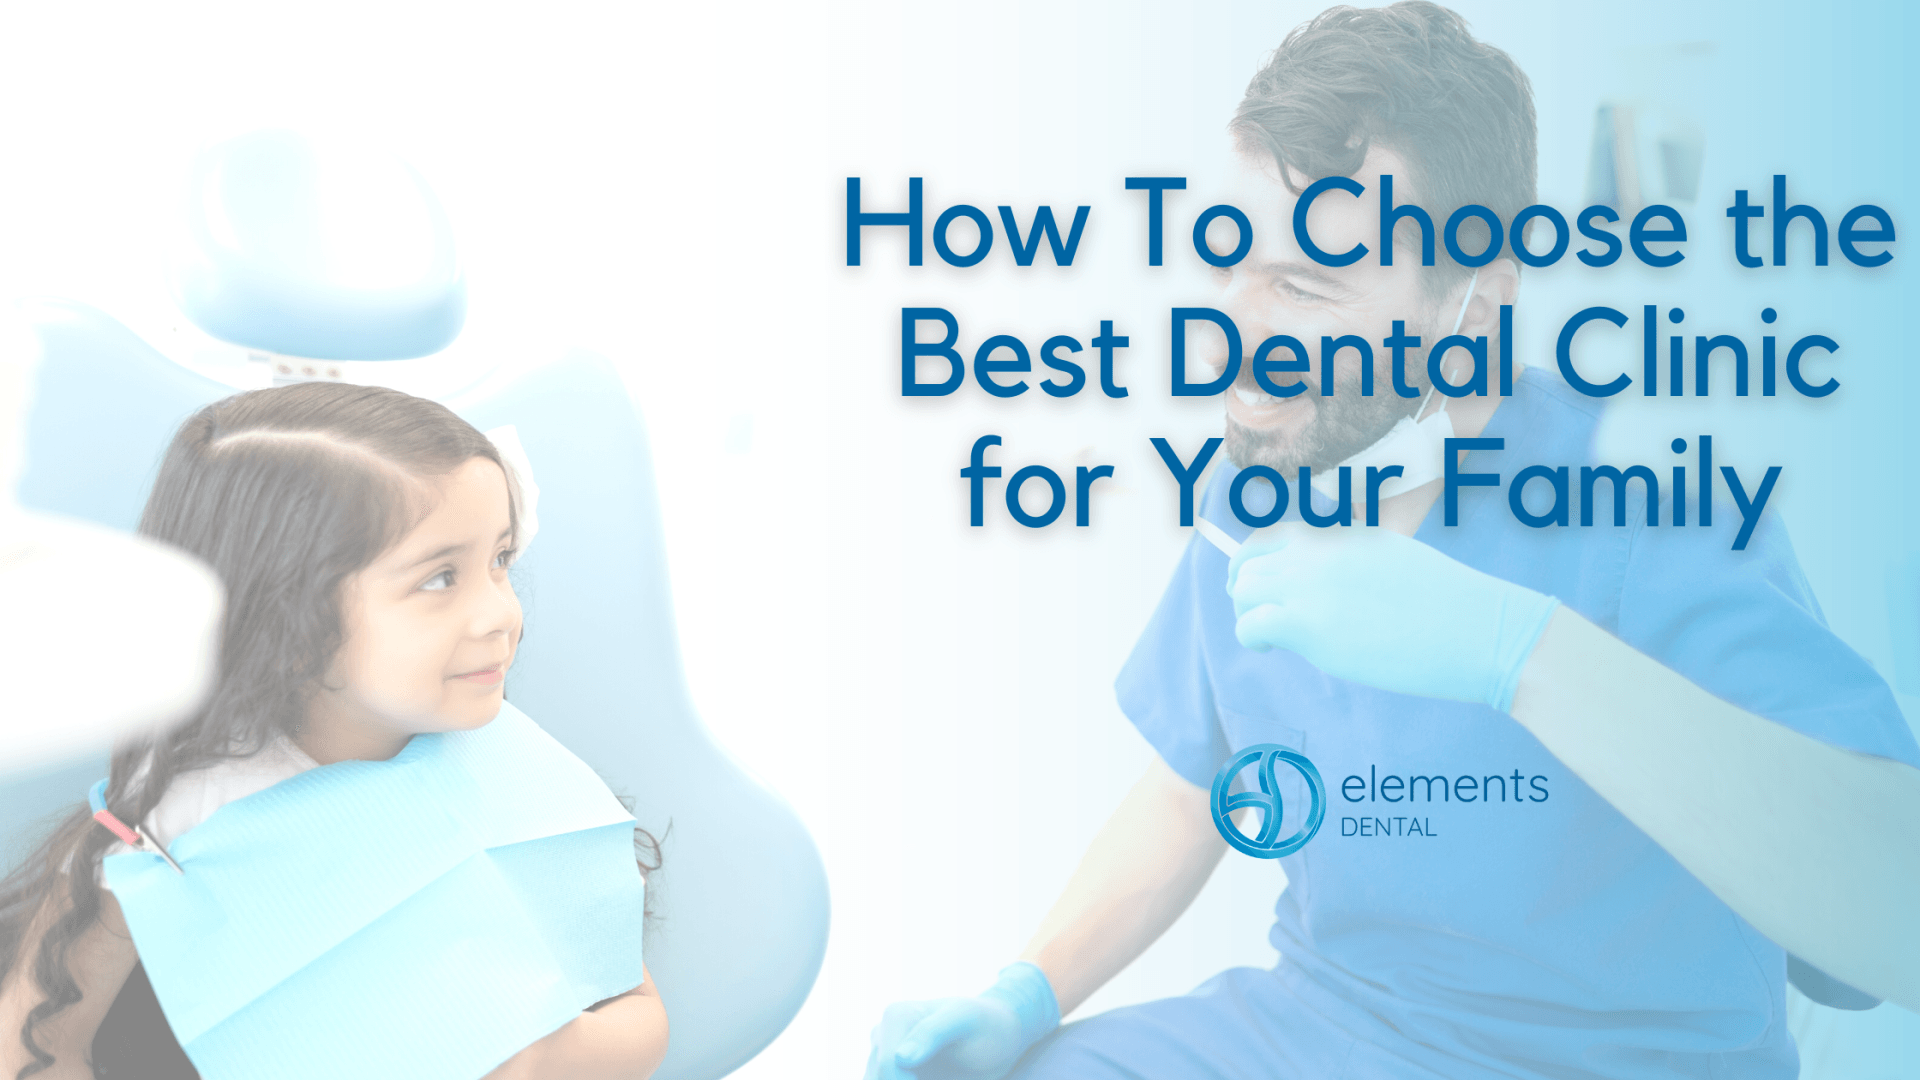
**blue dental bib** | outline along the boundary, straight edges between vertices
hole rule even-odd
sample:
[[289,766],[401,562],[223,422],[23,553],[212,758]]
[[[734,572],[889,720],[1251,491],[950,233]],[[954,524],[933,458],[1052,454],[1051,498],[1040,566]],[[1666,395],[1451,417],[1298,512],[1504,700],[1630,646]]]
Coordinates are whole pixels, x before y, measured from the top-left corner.
[[504,705],[494,721],[476,730],[416,736],[390,761],[344,761],[318,767],[221,807],[170,845],[180,873],[151,852],[107,856],[103,866],[162,1007],[183,1049],[206,1080],[268,1076],[288,1080],[352,1077],[474,1080],[595,1003],[641,985],[643,882],[634,859],[632,818],[592,770],[512,705]]

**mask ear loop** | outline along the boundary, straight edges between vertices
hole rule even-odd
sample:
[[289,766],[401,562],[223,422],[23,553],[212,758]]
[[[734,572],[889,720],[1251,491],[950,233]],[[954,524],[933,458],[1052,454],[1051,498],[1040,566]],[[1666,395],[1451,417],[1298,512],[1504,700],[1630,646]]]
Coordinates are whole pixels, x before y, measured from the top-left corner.
[[[1463,323],[1465,314],[1474,295],[1474,289],[1477,284],[1477,268],[1474,268],[1469,285],[1449,335],[1458,333]],[[1429,389],[1423,397],[1415,415],[1416,423],[1421,421],[1429,400],[1433,397],[1436,387],[1430,383]],[[1436,415],[1446,407],[1444,398],[1436,411]]]

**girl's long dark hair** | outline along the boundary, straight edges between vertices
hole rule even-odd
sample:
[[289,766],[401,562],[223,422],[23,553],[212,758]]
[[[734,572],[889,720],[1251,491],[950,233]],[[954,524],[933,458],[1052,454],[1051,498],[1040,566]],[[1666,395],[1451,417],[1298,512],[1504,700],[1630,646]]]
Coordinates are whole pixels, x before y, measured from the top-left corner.
[[[485,436],[440,404],[385,388],[316,382],[238,394],[205,407],[184,423],[169,446],[137,529],[141,535],[176,546],[210,564],[227,590],[217,677],[209,698],[194,716],[161,735],[123,741],[112,754],[106,804],[123,822],[140,822],[155,808],[176,774],[259,752],[277,736],[297,736],[311,695],[342,643],[342,585],[403,536],[427,510],[428,483],[478,456],[500,464],[499,452]],[[95,824],[83,803],[61,821],[42,845],[0,884],[0,980],[23,966],[42,995],[18,1034],[33,1058],[16,1076],[21,1080],[51,1066],[55,1058],[35,1042],[35,1028],[82,998],[66,962],[71,945],[100,915],[97,866],[114,837]],[[658,844],[638,830],[635,845],[644,869],[658,867]],[[50,918],[33,957],[21,955],[36,921]]]

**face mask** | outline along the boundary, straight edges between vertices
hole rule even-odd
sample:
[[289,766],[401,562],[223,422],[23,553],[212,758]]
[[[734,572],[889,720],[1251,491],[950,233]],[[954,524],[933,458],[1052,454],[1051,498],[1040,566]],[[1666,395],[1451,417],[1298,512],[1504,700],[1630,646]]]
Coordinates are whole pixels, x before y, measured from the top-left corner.
[[[1366,467],[1402,466],[1404,472],[1379,484],[1380,497],[1389,498],[1441,477],[1444,471],[1444,442],[1455,434],[1443,399],[1431,416],[1416,420],[1435,392],[1431,386],[1414,416],[1402,417],[1382,438],[1336,466],[1316,471],[1312,478],[1312,487],[1328,499],[1337,501],[1339,494],[1339,466],[1350,467],[1356,483],[1364,481]],[[1458,334],[1478,280],[1476,268],[1450,333]]]

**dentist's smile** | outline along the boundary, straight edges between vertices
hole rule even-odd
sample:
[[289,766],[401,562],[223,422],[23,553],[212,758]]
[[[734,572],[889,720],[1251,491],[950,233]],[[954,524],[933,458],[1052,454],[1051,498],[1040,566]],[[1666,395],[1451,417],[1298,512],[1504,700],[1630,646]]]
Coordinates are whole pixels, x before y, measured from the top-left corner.
[[1311,399],[1312,389],[1290,398],[1277,398],[1245,383],[1236,383],[1225,395],[1227,412],[1236,422],[1250,429],[1264,430],[1306,421],[1318,407]]

